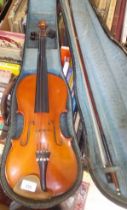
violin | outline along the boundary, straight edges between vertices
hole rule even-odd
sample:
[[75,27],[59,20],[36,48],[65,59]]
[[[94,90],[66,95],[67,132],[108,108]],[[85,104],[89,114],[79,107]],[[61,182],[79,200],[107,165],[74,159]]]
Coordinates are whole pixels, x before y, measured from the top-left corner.
[[73,138],[65,137],[61,130],[60,121],[61,114],[66,113],[67,111],[66,106],[68,94],[67,86],[64,80],[60,77],[52,73],[48,73],[46,55],[46,39],[48,35],[47,25],[45,21],[41,20],[39,23],[39,33],[38,42],[39,44],[38,51],[37,74],[31,74],[26,76],[19,81],[16,88],[17,109],[19,114],[23,116],[24,120],[22,132],[19,137],[11,140],[11,147],[7,156],[5,167],[6,173],[6,178],[9,186],[14,192],[24,197],[36,200],[47,199],[64,194],[73,187],[78,177],[78,163],[75,152],[72,145]]

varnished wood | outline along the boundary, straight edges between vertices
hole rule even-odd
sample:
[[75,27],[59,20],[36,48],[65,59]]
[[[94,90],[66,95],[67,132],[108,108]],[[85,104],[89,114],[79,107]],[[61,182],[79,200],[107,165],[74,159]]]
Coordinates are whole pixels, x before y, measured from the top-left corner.
[[[46,38],[47,34],[46,32],[47,26],[44,20],[38,23],[40,28],[39,41],[39,49],[37,71],[37,75],[30,75],[20,80],[16,89],[16,95],[18,107],[18,111],[24,118],[24,124],[22,132],[19,138],[15,140],[13,139],[10,151],[9,151],[6,162],[6,177],[9,185],[19,195],[37,200],[44,199],[49,199],[49,197],[60,195],[67,192],[76,182],[78,173],[78,168],[76,156],[71,143],[71,139],[67,138],[62,134],[60,124],[60,118],[62,113],[68,111],[66,110],[67,96],[68,96],[67,87],[63,79],[53,74],[49,74],[47,70],[46,45]],[[39,186],[32,192],[28,189],[22,189],[21,185],[23,180],[26,180],[26,176],[30,182],[31,180],[31,176],[34,177],[34,182]],[[40,185],[38,182],[39,179]]]
[[[24,119],[24,123],[23,130],[19,138],[15,140],[14,138],[12,141],[12,145],[7,157],[6,164],[6,175],[8,183],[12,189],[17,185],[18,181],[22,178],[30,175],[34,175],[40,178],[39,166],[36,160],[36,155],[37,147],[41,146],[43,148],[47,149],[50,153],[49,163],[48,163],[46,179],[48,192],[52,192],[52,196],[59,195],[66,192],[74,185],[78,175],[78,166],[76,156],[71,143],[72,139],[65,138],[61,131],[60,126],[60,117],[62,113],[68,111],[66,110],[67,94],[67,88],[65,83],[62,79],[57,76],[48,73],[48,79],[49,99],[49,113],[35,113],[33,104],[35,100],[36,84],[36,75],[31,75],[27,76],[20,81],[17,87],[16,94],[17,101],[18,105],[18,112],[23,115]],[[33,199],[38,199],[36,193],[35,191]],[[42,197],[44,197],[44,192]],[[39,197],[40,200],[40,194]]]

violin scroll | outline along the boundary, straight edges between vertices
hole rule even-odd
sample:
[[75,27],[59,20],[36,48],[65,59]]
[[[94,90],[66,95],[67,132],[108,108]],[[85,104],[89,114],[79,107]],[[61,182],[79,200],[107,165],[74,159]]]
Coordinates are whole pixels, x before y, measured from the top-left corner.
[[[39,21],[38,25],[40,29],[40,30],[45,32],[45,36],[46,36],[52,39],[56,38],[56,31],[50,28],[48,28],[48,24],[47,26],[46,21],[42,20],[40,21]],[[30,35],[30,39],[33,41],[40,39],[39,38],[39,36],[37,32],[32,31]]]
[[46,30],[47,26],[48,27],[46,23],[46,21],[42,20],[40,22],[39,20],[38,26],[40,29],[41,30],[47,31]]

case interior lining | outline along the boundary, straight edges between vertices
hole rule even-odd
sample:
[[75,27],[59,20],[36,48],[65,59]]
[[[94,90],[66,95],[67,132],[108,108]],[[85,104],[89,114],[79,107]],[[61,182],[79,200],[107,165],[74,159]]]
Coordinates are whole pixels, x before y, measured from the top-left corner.
[[[127,146],[127,84],[127,75],[126,71],[127,67],[127,61],[125,53],[113,42],[108,38],[100,24],[88,0],[71,0],[72,8],[77,31],[79,40],[88,74],[91,86],[97,107],[103,127],[107,140],[114,164],[117,169],[117,174],[121,190],[121,195],[119,198],[114,192],[114,187],[112,184],[107,185],[107,182],[105,178],[104,171],[100,157],[98,149],[97,139],[96,139],[90,112],[84,86],[83,78],[83,74],[78,64],[77,55],[75,51],[75,45],[72,37],[71,41],[72,47],[74,51],[75,62],[77,91],[78,97],[82,112],[85,125],[87,129],[88,141],[88,145],[90,154],[89,157],[90,165],[94,174],[96,181],[97,185],[100,185],[100,188],[103,188],[103,192],[110,196],[111,199],[115,199],[115,202],[119,201],[123,204],[125,201],[126,205],[127,190],[125,186],[127,185],[127,178],[126,174],[127,170],[127,166],[126,162],[127,158],[127,154],[126,150]],[[67,22],[69,26],[68,10],[67,12],[66,8],[66,3],[62,1],[65,11]],[[70,34],[72,34],[70,27],[69,29]]]

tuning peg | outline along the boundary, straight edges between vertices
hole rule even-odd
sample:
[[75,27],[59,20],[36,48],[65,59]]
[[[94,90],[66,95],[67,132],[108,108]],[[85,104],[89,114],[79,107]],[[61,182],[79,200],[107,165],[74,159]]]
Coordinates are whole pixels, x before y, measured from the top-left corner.
[[56,37],[56,31],[52,29],[47,29],[47,36],[52,39]]
[[30,39],[34,41],[38,39],[38,33],[36,32],[31,32],[30,37]]

